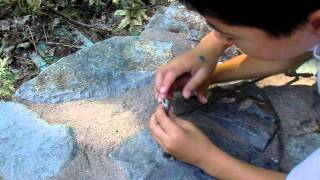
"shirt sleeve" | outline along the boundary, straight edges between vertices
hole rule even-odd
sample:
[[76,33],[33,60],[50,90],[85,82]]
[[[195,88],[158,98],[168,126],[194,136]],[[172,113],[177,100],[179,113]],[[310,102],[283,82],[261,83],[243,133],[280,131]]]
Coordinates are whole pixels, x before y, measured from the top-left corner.
[[300,164],[293,168],[286,178],[286,180],[320,180],[320,148],[319,148],[302,162]]

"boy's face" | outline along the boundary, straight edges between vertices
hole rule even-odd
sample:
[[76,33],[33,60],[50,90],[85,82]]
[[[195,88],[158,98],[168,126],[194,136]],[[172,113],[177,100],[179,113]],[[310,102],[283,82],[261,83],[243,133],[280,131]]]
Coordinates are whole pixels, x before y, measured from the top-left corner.
[[306,25],[292,34],[290,37],[280,38],[276,38],[270,35],[264,31],[257,28],[252,27],[231,25],[226,24],[219,20],[215,18],[210,17],[206,17],[207,22],[215,29],[216,36],[227,44],[234,44],[238,47],[245,53],[250,56],[263,60],[268,60],[272,61],[281,60],[287,60],[295,57],[303,53],[314,46],[315,44],[319,42],[319,37],[311,31],[310,26]]

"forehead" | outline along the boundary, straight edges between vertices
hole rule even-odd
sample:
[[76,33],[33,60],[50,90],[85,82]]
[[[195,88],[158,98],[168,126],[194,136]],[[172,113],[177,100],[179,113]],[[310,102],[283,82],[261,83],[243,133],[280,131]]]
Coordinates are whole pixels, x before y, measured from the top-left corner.
[[245,26],[237,25],[231,25],[223,22],[223,21],[213,17],[205,17],[207,24],[217,31],[225,35],[235,36],[240,37],[253,36],[257,35],[258,36],[262,36],[274,39],[269,34],[262,30],[254,27]]

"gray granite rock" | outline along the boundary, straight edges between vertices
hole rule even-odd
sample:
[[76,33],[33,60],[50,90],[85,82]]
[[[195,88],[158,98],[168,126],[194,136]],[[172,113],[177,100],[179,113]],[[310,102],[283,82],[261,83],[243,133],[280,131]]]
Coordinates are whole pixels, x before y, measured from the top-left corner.
[[[274,135],[278,128],[274,114],[270,114],[265,111],[256,100],[247,99],[253,91],[262,91],[253,88],[249,88],[238,92],[232,92],[235,100],[231,102],[224,103],[220,101],[211,101],[206,105],[202,105],[198,103],[195,97],[188,101],[183,99],[183,97],[177,93],[173,101],[174,111],[181,117],[192,122],[204,132],[210,139],[216,145],[232,155],[242,160],[265,168],[277,170],[279,158],[278,136]],[[163,152],[150,136],[147,130],[145,130],[136,136],[116,148],[109,156],[117,162],[126,172],[128,179],[183,179],[188,176],[188,179],[211,179],[199,169],[172,159],[167,159],[163,157]]]
[[186,36],[188,40],[198,41],[206,34],[212,30],[207,24],[204,18],[197,13],[189,10],[183,5],[179,3],[173,3],[163,11],[157,13],[150,19],[149,23],[146,27],[146,29],[150,28],[154,28],[175,33],[182,33]]
[[318,133],[312,133],[297,137],[291,137],[285,142],[284,143],[284,147],[283,156],[280,162],[280,166],[282,170],[286,171],[290,171],[293,167],[301,162],[317,149],[320,148],[320,134]]
[[[187,119],[193,123],[199,128],[210,138],[213,143],[228,153],[239,159],[253,164],[265,168],[277,170],[278,166],[277,162],[271,158],[265,155],[263,150],[257,149],[252,143],[247,141],[248,138],[244,138],[239,136],[237,132],[232,131],[224,126],[219,122],[215,119],[214,119],[206,113],[200,110],[199,110],[190,114],[182,116]],[[223,114],[219,119],[222,119]]]
[[141,38],[146,41],[154,41],[169,42],[173,44],[172,51],[174,55],[175,56],[187,51],[193,48],[196,44],[197,43],[187,40],[186,37],[181,33],[175,33],[167,31],[165,31],[161,29],[154,28],[150,28],[145,30],[141,33]]
[[92,99],[105,98],[121,94],[127,90],[142,87],[153,81],[153,75],[155,70],[160,64],[164,64],[173,57],[172,51],[173,43],[156,41],[145,41],[138,37],[116,37],[97,43],[91,48],[87,49],[83,49],[67,57],[63,58],[40,74],[39,76],[24,84],[19,88],[15,95],[18,100],[25,100],[37,103],[55,103],[81,99]]
[[319,133],[314,133],[319,129],[320,111],[320,97],[317,92],[317,89],[315,85],[315,78],[292,78],[281,75],[271,77],[261,83],[264,91],[279,118],[280,126],[280,141],[282,144],[283,149],[281,153],[280,164],[280,169],[287,172],[300,162],[315,150],[320,147]]
[[163,157],[163,152],[158,144],[157,145],[148,132],[149,131],[145,129],[129,140],[125,142],[110,153],[109,157],[115,161],[124,168],[128,179],[136,180],[138,179],[159,180],[174,179],[181,180],[187,178],[193,180],[199,180],[214,179],[207,175],[199,169],[190,165],[177,161],[172,158],[171,159],[167,159]]
[[278,164],[280,160],[282,147],[281,147],[282,145],[280,141],[279,132],[278,130],[275,136],[274,134],[274,137],[270,140],[268,145],[266,149],[264,150],[264,154],[271,159],[276,163]]
[[[147,130],[142,131],[144,132],[139,133],[134,137],[119,146],[109,154],[109,157],[117,162],[125,171],[128,179],[185,179],[185,178],[198,180],[201,179],[215,179],[210,177],[199,169],[190,165],[178,161],[173,159],[167,159],[163,157],[163,152],[158,144],[156,144],[149,134]],[[254,146],[238,136],[234,136],[233,132],[221,125],[201,111],[200,110],[184,116],[185,119],[189,119],[199,127],[215,144],[229,153],[240,159],[259,166],[271,169],[278,169],[277,164],[270,158],[263,153],[263,151],[257,150]]]
[[[153,39],[161,40],[160,39],[167,41],[168,39],[170,42],[174,41],[176,45],[175,49],[179,50],[178,52],[184,51],[190,47],[188,46],[194,47],[196,43],[200,41],[202,37],[213,30],[206,22],[202,16],[196,12],[190,10],[183,5],[177,2],[175,2],[168,7],[163,10],[157,12],[150,20],[146,27],[145,31],[141,34],[142,36],[153,37]],[[241,51],[235,46],[230,46],[225,52],[219,59],[219,61],[224,61],[233,57],[241,54]],[[183,41],[178,39],[182,37]],[[186,48],[180,48],[182,47],[188,47]]]
[[200,110],[211,119],[215,121],[224,127],[240,137],[244,140],[248,142],[253,146],[261,151],[264,150],[271,137],[273,136],[277,127],[274,123],[274,117],[272,117],[263,112],[256,104],[252,105],[245,110],[238,111],[240,105],[235,102],[225,104],[227,103],[217,103],[211,104],[205,108]]
[[[218,86],[210,90],[209,94],[209,104],[200,108],[201,113],[206,116],[238,136],[259,150],[263,152],[278,127],[276,124],[277,119],[275,113],[273,113],[272,108],[267,104],[262,90],[260,89],[252,83],[242,84],[236,85],[230,89],[224,89]],[[186,104],[194,104],[192,101]],[[195,105],[190,107],[196,107]]]
[[295,85],[287,85],[279,87],[265,87],[264,89],[266,93],[269,98],[271,103],[279,118],[281,127],[282,135],[282,141],[286,143],[289,136],[297,136],[302,135],[313,132],[319,128],[318,122],[320,118],[320,98],[317,93],[317,90],[315,86]]
[[37,114],[27,109],[24,105],[13,103],[0,102],[0,178],[11,180],[12,179],[18,180],[31,179],[39,180],[46,179],[58,175],[67,162],[71,159],[74,151],[74,139],[70,129],[59,125],[50,125],[39,118]]

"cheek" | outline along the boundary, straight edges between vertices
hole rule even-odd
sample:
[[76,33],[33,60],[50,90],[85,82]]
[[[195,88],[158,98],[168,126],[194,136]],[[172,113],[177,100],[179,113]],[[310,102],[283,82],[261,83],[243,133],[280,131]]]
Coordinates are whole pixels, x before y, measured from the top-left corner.
[[234,43],[246,54],[249,56],[259,59],[263,60],[274,61],[287,60],[292,58],[296,56],[296,53],[289,49],[285,46],[279,46],[272,44],[253,42],[238,42]]

